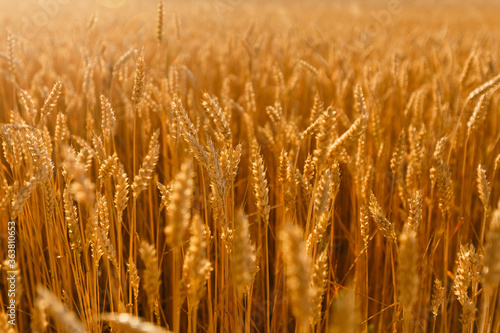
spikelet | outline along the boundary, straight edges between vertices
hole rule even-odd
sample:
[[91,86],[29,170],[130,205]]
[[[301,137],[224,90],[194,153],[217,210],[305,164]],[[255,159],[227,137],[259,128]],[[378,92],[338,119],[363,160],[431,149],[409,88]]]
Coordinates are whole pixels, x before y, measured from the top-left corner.
[[252,153],[251,168],[253,179],[253,186],[256,203],[259,213],[263,223],[267,227],[269,220],[270,209],[269,200],[269,192],[268,183],[266,177],[266,173],[262,156],[257,145],[254,141]]
[[83,325],[79,320],[75,313],[70,311],[60,302],[56,296],[52,294],[49,290],[42,286],[37,286],[37,299],[40,303],[43,308],[45,308],[50,317],[56,322],[58,328],[62,329],[62,332],[75,333],[82,333],[87,332]]
[[152,323],[146,321],[140,318],[127,313],[104,313],[100,315],[100,319],[111,323],[113,328],[117,329],[117,332],[130,333],[167,333],[172,332],[163,328]]
[[158,296],[161,283],[161,272],[158,267],[158,259],[156,250],[154,245],[150,244],[145,241],[142,241],[139,250],[140,256],[146,267],[143,272],[144,289],[146,293],[147,297],[147,301],[150,311],[153,311],[154,304]]
[[171,186],[171,192],[168,201],[167,209],[168,219],[168,223],[164,230],[167,237],[168,244],[173,248],[181,247],[184,240],[184,234],[189,225],[191,205],[192,205],[193,189],[193,173],[191,165],[191,162],[184,162],[180,171],[176,176]]
[[283,258],[285,262],[286,270],[286,282],[293,313],[296,319],[299,332],[307,332],[309,323],[315,317],[315,308],[314,299],[317,293],[316,289],[311,283],[312,276],[311,265],[311,259],[307,254],[302,232],[299,227],[287,223],[279,235],[281,242]]
[[139,112],[139,105],[142,99],[144,90],[145,81],[144,77],[145,73],[144,62],[144,55],[142,54],[137,57],[136,63],[136,70],[132,97],[132,101],[134,112]]
[[147,188],[148,184],[152,177],[155,168],[159,158],[160,150],[159,137],[160,131],[158,130],[152,134],[149,145],[148,153],[144,158],[143,163],[138,173],[134,178],[134,181],[132,185],[133,195],[134,199],[137,199],[140,193]]
[[205,292],[206,286],[206,281],[210,277],[210,273],[212,270],[212,266],[210,262],[207,258],[207,247],[205,239],[205,227],[202,223],[200,218],[198,215],[194,215],[191,226],[191,236],[188,249],[185,258],[182,270],[182,278],[181,282],[188,300],[189,310],[197,309],[199,303]]
[[395,228],[393,224],[385,217],[379,204],[376,198],[372,192],[370,196],[369,206],[369,210],[371,215],[377,226],[382,233],[389,241],[394,242],[396,241],[396,237]]
[[403,306],[406,311],[411,312],[412,307],[416,303],[418,295],[418,290],[419,278],[417,269],[418,267],[418,258],[417,235],[416,231],[406,227],[400,236],[399,250],[400,250],[399,256],[400,260],[397,269],[398,295],[398,300]]
[[489,229],[486,235],[486,244],[484,250],[484,265],[482,273],[484,280],[485,289],[490,293],[496,287],[500,281],[500,251],[498,251],[498,245],[500,241],[500,200],[499,205],[493,212]]
[[434,318],[436,318],[438,314],[439,308],[443,303],[446,295],[446,291],[445,288],[440,280],[436,278],[434,282],[432,297],[432,311]]

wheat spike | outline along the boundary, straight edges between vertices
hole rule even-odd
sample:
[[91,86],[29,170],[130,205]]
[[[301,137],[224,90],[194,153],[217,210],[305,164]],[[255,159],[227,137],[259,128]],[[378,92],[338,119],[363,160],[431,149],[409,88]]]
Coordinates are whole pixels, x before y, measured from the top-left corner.
[[376,198],[372,192],[370,196],[369,206],[369,210],[371,215],[377,226],[384,236],[386,238],[390,241],[395,242],[396,238],[395,228],[393,224],[385,217],[379,204]]
[[467,124],[467,137],[471,137],[472,135],[477,129],[484,121],[486,117],[489,100],[490,98],[488,94],[483,94],[478,101],[470,118]]
[[22,211],[27,202],[30,197],[36,186],[42,182],[42,177],[45,172],[43,168],[38,171],[36,175],[32,176],[29,181],[25,182],[25,184],[21,187],[19,191],[15,197],[11,202],[11,212],[10,214],[11,220],[15,220]]
[[68,186],[64,190],[63,195],[64,211],[66,223],[68,227],[68,231],[70,242],[71,249],[75,251],[79,255],[82,250],[82,240],[80,232],[80,228],[78,219],[77,210],[73,203],[73,199]]
[[159,129],[152,134],[150,141],[148,152],[144,159],[141,167],[139,170],[138,174],[134,177],[134,181],[131,187],[133,192],[134,199],[137,199],[140,193],[147,188],[148,184],[152,177],[155,168],[159,158],[160,150],[159,137],[160,133]]
[[253,185],[254,193],[256,200],[256,204],[260,215],[263,222],[266,227],[269,222],[270,207],[269,202],[269,192],[268,183],[266,177],[266,173],[264,165],[264,161],[260,153],[256,143],[254,143],[252,156],[251,167],[252,174],[253,178]]
[[132,287],[134,295],[134,299],[137,304],[139,293],[140,283],[140,279],[138,271],[136,266],[131,257],[130,257],[128,262],[127,265],[127,271],[130,277],[130,283]]
[[314,298],[314,302],[315,314],[312,321],[312,324],[316,324],[321,319],[322,305],[327,281],[329,272],[328,266],[328,254],[326,249],[322,252],[321,252],[314,265],[313,272],[313,278],[312,276],[313,283],[316,289],[316,294]]
[[114,174],[117,166],[118,160],[116,153],[115,153],[111,156],[110,156],[104,160],[104,162],[100,165],[98,175],[99,173],[98,179],[100,186],[101,187],[104,180]]
[[348,141],[352,140],[360,135],[363,130],[364,132],[366,125],[366,114],[364,114],[355,121],[347,131],[343,134],[328,147],[327,158],[327,164],[333,162],[341,153],[341,149]]
[[105,140],[108,141],[114,134],[116,123],[116,119],[115,112],[111,106],[111,104],[107,98],[103,95],[100,96],[101,106],[102,129]]
[[303,239],[303,234],[299,227],[287,224],[280,233],[280,237],[282,249],[283,257],[286,267],[286,282],[292,307],[293,313],[297,321],[297,326],[300,332],[307,332],[309,323],[315,317],[315,307],[314,302],[317,292],[316,288],[311,285],[312,273],[311,261],[309,256],[307,255],[305,243]]
[[243,211],[239,210],[236,214],[235,221],[235,225],[234,244],[232,248],[232,260],[231,260],[233,279],[238,297],[241,298],[245,295],[249,294],[258,269],[256,251],[255,245],[250,240],[249,227],[249,223],[247,218]]
[[399,245],[400,253],[399,255],[400,259],[397,271],[398,291],[398,300],[403,305],[404,309],[410,313],[413,306],[417,302],[419,278],[417,269],[418,263],[417,232],[407,227],[400,236],[400,241]]
[[356,304],[355,293],[351,291],[352,287],[348,286],[345,290],[341,290],[336,296],[333,301],[333,304],[330,310],[331,320],[327,333],[353,333],[358,332],[358,327],[360,318]]
[[497,286],[500,281],[500,252],[497,248],[497,245],[500,240],[500,200],[498,206],[493,212],[489,229],[486,235],[486,245],[484,249],[484,265],[482,273],[484,280],[485,287],[488,291],[492,291]]
[[454,200],[453,187],[453,182],[451,176],[451,172],[449,168],[445,163],[441,161],[437,167],[436,184],[438,192],[439,207],[444,217],[449,212],[453,205]]
[[434,282],[432,297],[432,311],[434,318],[436,318],[438,314],[439,308],[443,303],[446,295],[446,291],[442,284],[440,280],[436,278]]
[[168,223],[164,230],[167,237],[167,241],[171,247],[178,248],[182,246],[184,239],[184,234],[189,225],[191,205],[192,205],[193,187],[193,172],[191,166],[191,162],[185,162],[181,167],[180,171],[176,176],[171,186],[171,191],[169,196],[167,205]]
[[142,99],[144,90],[145,82],[145,77],[144,55],[142,54],[137,57],[136,63],[136,70],[134,82],[132,98],[133,108],[135,112],[139,112],[139,105]]
[[190,310],[197,309],[199,303],[205,292],[206,286],[206,281],[210,277],[210,273],[212,270],[212,266],[210,262],[207,258],[207,247],[205,239],[206,230],[198,215],[194,215],[191,226],[191,236],[188,249],[185,258],[182,270],[182,284],[189,302]]
[[457,264],[457,270],[455,276],[454,283],[455,295],[464,308],[469,298],[467,290],[470,285],[479,282],[481,265],[479,257],[475,250],[474,246],[471,243],[468,248],[461,245],[459,251],[456,266]]
[[62,90],[62,85],[61,81],[57,81],[54,85],[51,91],[40,110],[40,118],[39,122],[37,126],[39,128],[43,128],[50,114],[55,107],[61,94]]
[[110,322],[115,329],[120,332],[129,333],[167,333],[171,332],[159,326],[155,325],[140,318],[127,313],[104,313],[100,315],[100,320]]
[[411,230],[418,231],[418,228],[422,220],[423,216],[422,217],[423,211],[423,195],[421,190],[415,190],[411,195],[409,201],[409,212],[407,224]]
[[161,45],[163,34],[163,14],[164,16],[163,9],[163,5],[161,1],[158,4],[158,9],[157,28],[157,39],[158,45]]
[[115,196],[114,201],[118,217],[118,221],[121,222],[122,220],[123,212],[127,206],[129,190],[128,178],[126,173],[125,173],[123,165],[118,161],[115,173]]
[[481,164],[479,164],[477,170],[477,183],[479,195],[481,201],[483,205],[485,211],[488,210],[489,205],[490,193],[490,185],[487,179],[486,171]]
[[57,297],[44,287],[38,285],[37,290],[37,294],[38,300],[43,308],[47,311],[51,318],[56,322],[58,326],[63,332],[74,333],[83,333],[87,332],[85,328],[76,315],[76,314],[70,311],[59,301]]
[[143,277],[142,279],[144,284],[143,287],[146,292],[147,296],[147,301],[150,311],[152,311],[161,286],[161,272],[158,267],[158,259],[156,250],[154,245],[150,244],[145,241],[142,241],[139,250],[140,256],[146,267],[143,272]]

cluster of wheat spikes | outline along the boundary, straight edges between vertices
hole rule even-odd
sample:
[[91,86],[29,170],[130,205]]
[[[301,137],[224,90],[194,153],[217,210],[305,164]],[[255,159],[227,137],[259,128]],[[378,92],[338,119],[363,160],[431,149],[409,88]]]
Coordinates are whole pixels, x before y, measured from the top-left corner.
[[[102,7],[98,17],[77,2],[60,6],[54,18],[28,39],[14,9],[2,22],[10,29],[1,38],[4,52],[0,52],[0,245],[0,332],[436,332],[500,332],[500,171],[500,29],[495,4],[473,9],[476,16],[460,16],[470,10],[463,4],[438,15],[427,5],[415,5],[397,13],[374,35],[360,36],[356,31],[373,21],[368,8],[319,2],[290,4],[238,3],[222,10],[199,3],[128,4],[118,8]],[[8,221],[16,221],[16,326],[9,325],[7,314],[7,231]]]

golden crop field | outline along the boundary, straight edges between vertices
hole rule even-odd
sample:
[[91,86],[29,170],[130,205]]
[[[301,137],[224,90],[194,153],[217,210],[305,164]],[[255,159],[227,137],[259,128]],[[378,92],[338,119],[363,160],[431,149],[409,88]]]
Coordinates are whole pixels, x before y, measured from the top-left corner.
[[500,332],[500,20],[500,3],[485,1],[382,0],[365,2],[227,0],[193,1],[74,0],[0,1],[0,307],[0,332],[305,332]]

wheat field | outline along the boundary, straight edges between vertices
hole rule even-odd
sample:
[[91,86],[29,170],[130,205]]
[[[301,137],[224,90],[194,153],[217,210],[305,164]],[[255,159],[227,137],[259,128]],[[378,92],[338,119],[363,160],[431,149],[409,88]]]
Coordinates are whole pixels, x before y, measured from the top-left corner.
[[0,332],[348,332],[500,332],[500,38],[499,5],[494,2],[381,0],[374,2],[212,0],[208,1],[26,0],[19,3],[0,1],[0,81]]

